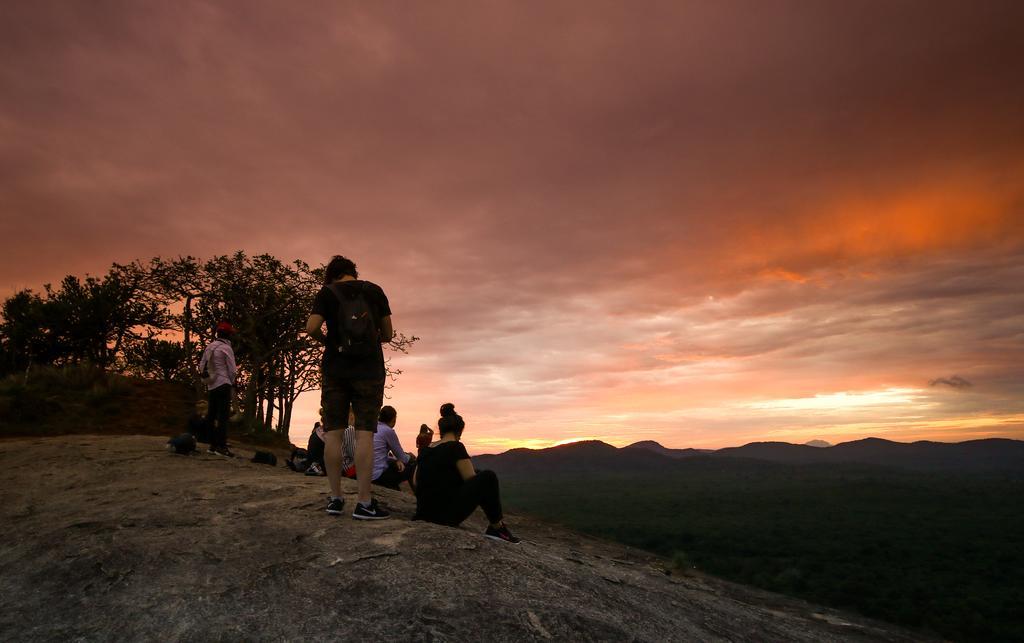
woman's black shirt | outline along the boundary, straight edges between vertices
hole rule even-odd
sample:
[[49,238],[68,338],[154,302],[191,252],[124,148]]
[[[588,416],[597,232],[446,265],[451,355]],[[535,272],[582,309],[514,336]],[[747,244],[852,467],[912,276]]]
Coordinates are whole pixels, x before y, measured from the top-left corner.
[[416,519],[432,521],[440,520],[445,509],[454,498],[463,481],[456,465],[457,461],[470,458],[464,446],[460,441],[440,442],[435,446],[428,447],[420,450],[417,465],[417,504]]

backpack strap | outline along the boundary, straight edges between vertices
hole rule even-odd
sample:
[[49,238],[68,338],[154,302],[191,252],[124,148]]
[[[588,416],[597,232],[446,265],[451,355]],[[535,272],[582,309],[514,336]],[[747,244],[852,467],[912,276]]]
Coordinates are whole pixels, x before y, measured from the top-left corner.
[[338,300],[340,302],[343,295],[342,294],[339,287],[337,282],[333,282],[326,285],[326,286]]

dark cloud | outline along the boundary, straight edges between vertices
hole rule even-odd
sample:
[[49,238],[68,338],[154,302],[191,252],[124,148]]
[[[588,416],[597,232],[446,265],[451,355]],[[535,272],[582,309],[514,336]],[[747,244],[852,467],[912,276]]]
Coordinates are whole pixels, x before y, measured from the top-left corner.
[[929,385],[933,387],[938,386],[947,386],[956,389],[965,389],[973,386],[973,383],[957,375],[953,375],[952,377],[946,378],[940,378],[934,379],[929,382]]
[[459,394],[499,433],[510,419],[531,431],[553,416],[568,430],[632,426],[633,418],[610,419],[618,390],[658,392],[645,403],[695,431],[727,431],[711,413],[669,414],[709,399],[732,403],[738,398],[905,384],[951,368],[976,382],[992,412],[1016,412],[985,380],[1021,356],[1019,290],[1024,268],[1024,88],[1017,69],[1024,56],[1024,10],[1018,2],[777,3],[645,3],[643,8],[612,2],[477,3],[221,2],[5,2],[0,11],[0,281],[6,292],[154,254],[207,256],[242,249],[319,262],[340,251],[391,294],[398,325],[425,338],[412,356],[403,357],[406,404],[433,414],[437,396]]

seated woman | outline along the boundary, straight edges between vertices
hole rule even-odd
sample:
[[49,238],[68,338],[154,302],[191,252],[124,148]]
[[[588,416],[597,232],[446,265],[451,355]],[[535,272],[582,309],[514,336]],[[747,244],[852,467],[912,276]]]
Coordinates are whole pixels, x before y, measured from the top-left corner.
[[475,472],[465,447],[460,441],[465,425],[464,420],[455,411],[454,404],[446,403],[440,409],[441,417],[438,422],[440,439],[421,450],[414,476],[414,486],[417,498],[417,509],[414,518],[450,526],[457,526],[472,514],[478,506],[482,508],[489,522],[484,535],[489,538],[517,544],[521,540],[510,533],[503,521],[497,476],[491,471]]
[[417,452],[418,451],[429,446],[433,439],[433,430],[429,428],[426,424],[421,424],[420,431],[416,439]]

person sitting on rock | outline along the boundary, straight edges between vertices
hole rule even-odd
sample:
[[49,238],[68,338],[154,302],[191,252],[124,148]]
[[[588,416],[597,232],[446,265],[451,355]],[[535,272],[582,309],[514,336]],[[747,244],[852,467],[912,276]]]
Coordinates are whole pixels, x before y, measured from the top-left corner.
[[520,542],[504,524],[497,476],[491,471],[476,472],[461,439],[465,424],[463,418],[455,412],[454,404],[446,403],[441,408],[438,423],[440,439],[421,450],[414,478],[417,500],[416,519],[457,527],[479,507],[483,509],[489,523],[484,535],[489,538],[510,543]]
[[325,432],[321,422],[316,422],[309,438],[306,449],[307,453],[304,471],[306,475],[315,476],[322,476],[326,475],[325,471],[324,454],[325,444],[324,440]]
[[405,452],[394,428],[397,422],[397,411],[391,406],[383,406],[380,412],[377,429],[374,435],[374,460],[373,483],[382,486],[396,490],[400,490],[400,483],[409,481],[412,487],[411,479],[415,469],[415,462],[409,453]]
[[418,451],[429,446],[433,439],[433,430],[425,424],[421,424],[420,431],[417,437],[416,442],[417,449]]
[[208,404],[206,400],[200,400],[195,403],[193,414],[188,418],[187,432],[193,435],[197,442],[209,443],[211,439],[209,425],[206,419],[208,408]]
[[357,479],[355,461],[356,437],[354,423],[354,414],[350,412],[347,427],[344,429],[342,439],[342,476],[346,478]]

